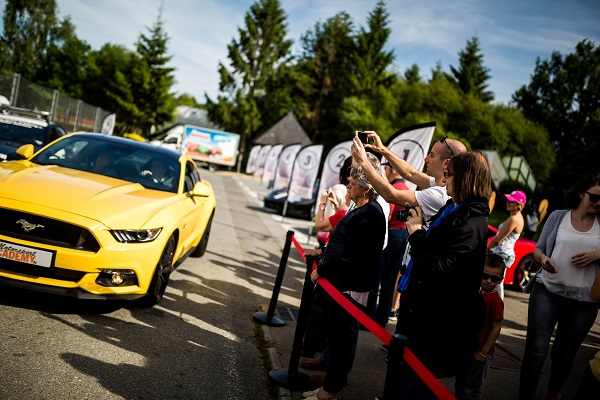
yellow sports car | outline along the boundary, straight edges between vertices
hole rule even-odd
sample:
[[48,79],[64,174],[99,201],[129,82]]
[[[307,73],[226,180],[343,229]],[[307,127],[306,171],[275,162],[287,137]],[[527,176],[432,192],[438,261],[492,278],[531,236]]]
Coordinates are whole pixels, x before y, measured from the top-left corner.
[[144,306],[151,307],[162,298],[172,270],[188,256],[202,256],[206,250],[216,203],[212,185],[200,179],[199,171],[192,159],[171,150],[128,139],[92,133],[79,133],[62,137],[33,155],[33,145],[26,145],[17,150],[26,160],[0,163],[0,283],[40,291],[88,299],[135,299]]

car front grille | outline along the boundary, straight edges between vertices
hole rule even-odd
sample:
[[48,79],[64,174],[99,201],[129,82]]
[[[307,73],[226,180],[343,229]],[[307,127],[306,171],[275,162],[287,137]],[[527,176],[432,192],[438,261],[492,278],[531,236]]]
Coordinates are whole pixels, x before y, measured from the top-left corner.
[[34,277],[41,277],[72,282],[77,282],[81,280],[85,274],[84,272],[76,271],[60,268],[47,268],[31,265],[27,265],[9,260],[5,260],[0,267],[0,270],[3,270],[31,276]]
[[[0,234],[10,237],[33,242],[46,244],[54,246],[94,252],[96,252],[100,249],[100,245],[92,234],[85,228],[49,218],[20,211],[3,208],[0,208]],[[36,226],[28,231],[27,230],[28,226]]]

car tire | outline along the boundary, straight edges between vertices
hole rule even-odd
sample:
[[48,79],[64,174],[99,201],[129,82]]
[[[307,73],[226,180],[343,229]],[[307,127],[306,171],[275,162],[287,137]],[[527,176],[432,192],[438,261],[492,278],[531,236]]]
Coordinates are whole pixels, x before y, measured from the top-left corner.
[[513,287],[517,290],[522,291],[526,287],[530,280],[534,278],[538,270],[538,266],[535,262],[532,254],[528,254],[523,257],[515,269],[514,274]]
[[173,263],[176,246],[176,241],[175,236],[172,235],[169,239],[162,253],[158,262],[151,282],[149,286],[147,294],[139,300],[139,304],[141,307],[148,308],[155,306],[161,300],[163,296],[169,281],[170,275],[173,269]]
[[204,232],[203,235],[194,251],[189,255],[192,257],[202,257],[205,253],[207,248],[208,242],[210,235],[211,227],[214,213],[210,218],[207,224]]
[[208,167],[209,172],[213,173],[218,171],[218,166],[214,164],[209,164]]

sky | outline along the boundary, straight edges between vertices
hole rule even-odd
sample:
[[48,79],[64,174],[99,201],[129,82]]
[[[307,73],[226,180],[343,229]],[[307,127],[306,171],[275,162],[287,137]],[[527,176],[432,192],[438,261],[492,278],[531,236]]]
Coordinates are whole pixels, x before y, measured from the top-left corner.
[[[394,68],[402,75],[412,64],[418,64],[423,79],[428,79],[437,63],[441,62],[442,70],[449,72],[450,66],[459,67],[458,53],[465,48],[467,40],[476,35],[479,39],[485,66],[490,69],[489,89],[495,94],[495,103],[508,103],[513,93],[522,86],[528,84],[535,67],[536,58],[549,59],[554,50],[564,55],[574,52],[576,44],[586,38],[600,46],[600,0],[386,0],[391,22],[390,27],[392,31],[385,50],[394,50],[395,57]],[[106,43],[121,44],[133,51],[140,34],[146,34],[156,21],[162,3],[165,30],[169,37],[168,54],[172,56],[170,66],[176,68],[174,91],[178,94],[187,93],[203,104],[206,93],[211,99],[216,100],[219,82],[218,67],[219,61],[228,66],[227,46],[234,39],[239,39],[238,29],[245,28],[244,17],[255,0],[57,0],[59,18],[70,16],[79,38],[88,42],[94,50]],[[323,22],[343,10],[351,16],[356,29],[366,26],[368,15],[376,5],[376,0],[279,0],[287,16],[288,32],[287,38],[294,40],[293,52],[298,55],[301,51],[299,39],[319,21]],[[6,0],[0,0],[3,11]]]

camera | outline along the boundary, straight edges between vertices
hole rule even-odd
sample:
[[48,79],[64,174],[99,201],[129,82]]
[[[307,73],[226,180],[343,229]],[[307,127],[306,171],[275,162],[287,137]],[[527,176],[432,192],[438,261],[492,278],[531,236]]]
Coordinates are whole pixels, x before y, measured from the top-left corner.
[[357,136],[358,136],[360,141],[364,144],[367,144],[368,142],[368,140],[367,133],[362,131],[356,131]]
[[406,222],[408,218],[410,215],[409,210],[417,208],[413,206],[409,206],[404,209],[401,209],[396,212],[396,220],[402,222]]

